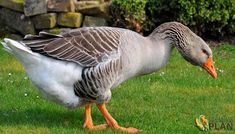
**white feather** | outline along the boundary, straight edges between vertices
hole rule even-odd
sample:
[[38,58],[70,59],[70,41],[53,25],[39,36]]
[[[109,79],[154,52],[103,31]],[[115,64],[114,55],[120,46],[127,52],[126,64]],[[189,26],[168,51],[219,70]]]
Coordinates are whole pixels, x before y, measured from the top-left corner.
[[16,49],[32,54],[34,53],[28,48],[22,44],[18,42],[11,39],[5,38],[4,37],[4,42],[6,42],[2,45],[7,49],[11,49],[11,51],[16,51],[14,52],[18,51]]
[[45,96],[50,100],[54,101],[63,105],[70,108],[74,108],[83,105],[81,100],[75,95],[73,86],[76,81],[81,80],[81,77],[82,67],[75,63],[59,60],[44,56],[40,54],[32,52],[29,48],[25,46],[25,45],[13,40],[5,38],[3,44],[4,48],[14,54],[17,58],[23,65],[29,77],[32,81]]
[[13,54],[11,49],[7,46],[5,42],[1,42],[1,44],[2,44],[4,48],[3,49],[8,52],[12,54]]
[[80,101],[80,99],[75,95],[73,86],[76,81],[81,80],[81,77],[82,69],[78,64],[70,62],[57,60],[41,55],[40,56],[37,61],[35,61],[30,64],[24,65],[27,73],[30,78],[32,81],[48,99],[61,104],[67,107],[72,108],[83,105]]

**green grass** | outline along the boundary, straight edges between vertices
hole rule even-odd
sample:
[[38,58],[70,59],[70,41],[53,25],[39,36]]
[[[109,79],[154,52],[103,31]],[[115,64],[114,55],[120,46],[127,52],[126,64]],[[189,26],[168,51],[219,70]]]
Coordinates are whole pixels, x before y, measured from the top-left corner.
[[[121,125],[135,127],[144,130],[140,133],[147,134],[165,133],[168,134],[185,133],[189,134],[194,133],[205,133],[197,129],[194,125],[194,119],[203,113],[209,120],[217,123],[226,122],[233,122],[233,130],[211,130],[210,133],[235,133],[235,46],[226,44],[219,47],[213,48],[215,64],[218,69],[218,79],[214,79],[208,75],[205,71],[197,67],[191,65],[181,58],[181,56],[174,50],[169,63],[166,67],[155,73],[148,75],[132,79],[122,84],[113,91],[113,98],[107,106],[110,112]],[[80,108],[73,110],[69,110],[59,105],[49,102],[43,98],[27,77],[23,68],[17,60],[13,56],[2,50],[0,46],[0,133],[23,134],[27,133],[44,134],[52,134],[63,133],[68,134],[79,133],[91,133],[82,127],[84,116],[84,109]],[[92,110],[93,119],[95,124],[104,123],[104,119],[98,111],[95,105]],[[104,131],[96,131],[93,133],[121,133],[109,129]]]

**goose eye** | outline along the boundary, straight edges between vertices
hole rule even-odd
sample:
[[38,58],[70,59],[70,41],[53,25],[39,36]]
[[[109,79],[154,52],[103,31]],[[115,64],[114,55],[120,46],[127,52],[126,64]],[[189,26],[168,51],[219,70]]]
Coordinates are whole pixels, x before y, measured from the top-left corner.
[[202,52],[207,55],[209,55],[207,51],[204,49],[202,49]]

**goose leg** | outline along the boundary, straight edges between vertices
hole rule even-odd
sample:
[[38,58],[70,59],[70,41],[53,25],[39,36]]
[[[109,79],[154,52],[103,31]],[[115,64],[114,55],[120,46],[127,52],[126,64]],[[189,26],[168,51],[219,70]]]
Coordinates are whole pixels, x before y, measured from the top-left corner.
[[139,130],[135,128],[127,128],[119,126],[119,125],[115,119],[111,116],[106,108],[105,104],[104,103],[102,104],[97,104],[97,106],[100,111],[103,115],[106,120],[106,121],[108,125],[109,126],[113,129],[118,130],[129,133],[137,133]]
[[106,129],[107,128],[107,124],[103,124],[95,126],[94,127],[91,115],[91,104],[89,104],[85,106],[85,120],[83,126],[83,128],[86,128],[90,130],[97,130]]

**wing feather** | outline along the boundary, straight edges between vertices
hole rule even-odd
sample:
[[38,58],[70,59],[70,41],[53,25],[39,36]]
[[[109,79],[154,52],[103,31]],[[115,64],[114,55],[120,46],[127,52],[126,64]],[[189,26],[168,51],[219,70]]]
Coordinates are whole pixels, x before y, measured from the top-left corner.
[[[84,67],[89,67],[94,66],[102,62],[107,61],[107,58],[111,58],[111,55],[115,53],[116,55],[119,51],[118,50],[119,41],[122,30],[116,28],[102,27],[98,27],[96,28],[82,28],[70,31],[70,32],[59,34],[61,35],[55,35],[44,32],[40,32],[39,36],[35,35],[27,35],[22,42],[26,45],[31,48],[32,51],[54,58],[68,61],[75,62]],[[104,58],[101,56],[105,56]]]

